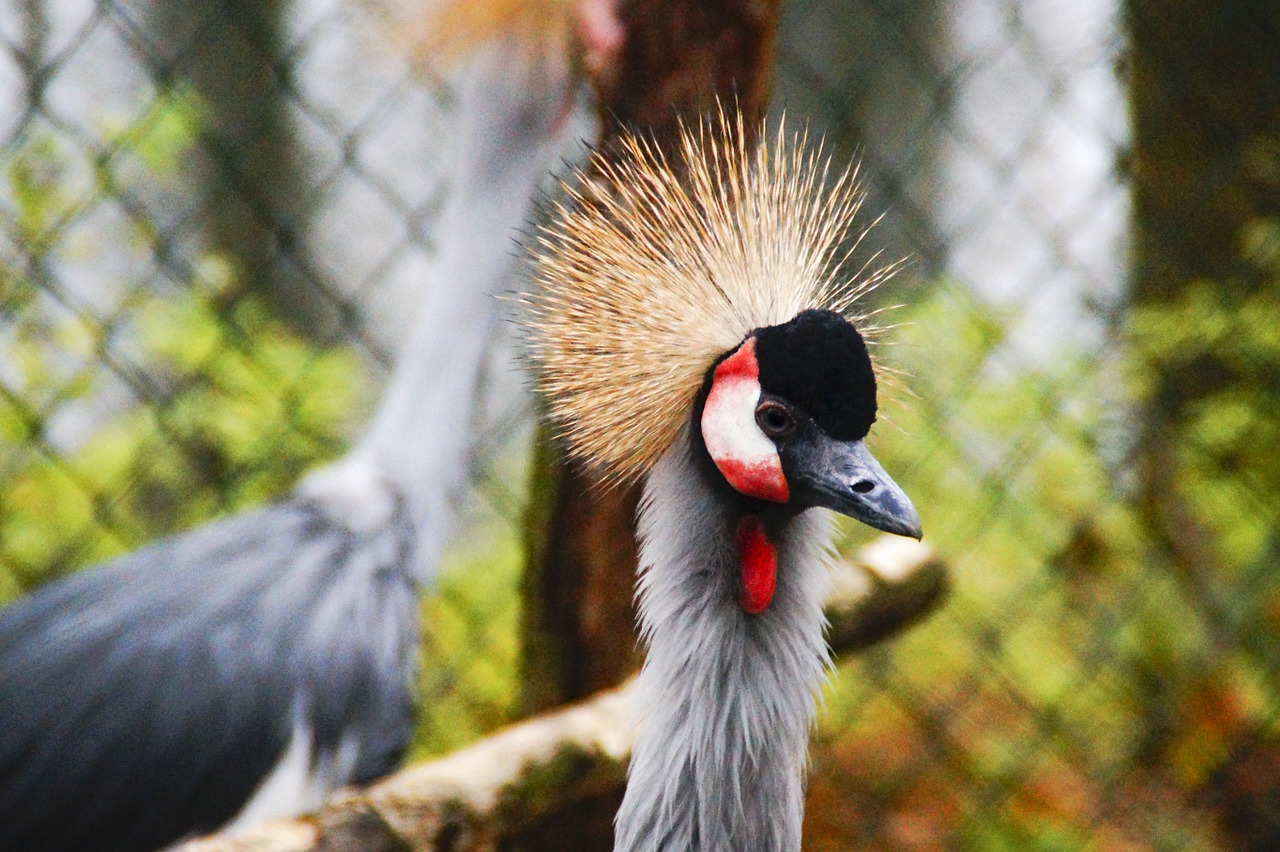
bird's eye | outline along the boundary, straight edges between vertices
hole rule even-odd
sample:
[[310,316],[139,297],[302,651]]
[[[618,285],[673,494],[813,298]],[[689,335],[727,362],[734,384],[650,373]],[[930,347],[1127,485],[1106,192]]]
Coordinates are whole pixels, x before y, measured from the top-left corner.
[[781,437],[789,434],[795,429],[796,423],[795,419],[789,410],[781,403],[767,401],[760,404],[756,410],[756,420],[761,429],[770,437]]

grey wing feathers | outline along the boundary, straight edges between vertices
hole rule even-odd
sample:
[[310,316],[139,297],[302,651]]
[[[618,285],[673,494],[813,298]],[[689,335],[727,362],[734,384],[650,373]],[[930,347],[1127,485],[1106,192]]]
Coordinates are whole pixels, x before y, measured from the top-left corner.
[[235,517],[155,544],[42,589],[0,612],[0,849],[155,849],[194,833],[213,830],[236,815],[281,757],[300,718],[309,727],[316,759],[332,758],[342,746],[350,756],[334,773],[333,785],[370,779],[393,768],[409,738],[412,709],[410,676],[416,645],[416,594],[404,564],[411,531],[402,519],[359,536],[327,517],[318,505],[294,501]]

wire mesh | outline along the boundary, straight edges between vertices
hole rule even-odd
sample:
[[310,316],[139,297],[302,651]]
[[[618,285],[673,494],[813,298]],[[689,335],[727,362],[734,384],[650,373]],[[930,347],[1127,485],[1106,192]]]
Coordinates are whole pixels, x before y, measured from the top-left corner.
[[[822,132],[838,159],[860,158],[885,255],[913,261],[880,298],[905,303],[887,360],[908,370],[914,398],[890,405],[875,448],[922,509],[928,536],[953,568],[954,593],[945,611],[899,641],[843,664],[825,700],[810,788],[806,848],[1260,848],[1280,837],[1277,665],[1280,406],[1273,381],[1279,367],[1280,218],[1257,215],[1237,256],[1257,286],[1207,277],[1158,302],[1134,297],[1130,34],[1117,2],[798,0],[786,7],[777,55],[776,108]],[[303,472],[340,455],[372,409],[431,253],[436,216],[447,191],[448,93],[401,56],[376,5],[322,1],[198,4],[9,0],[0,10],[0,528],[0,601],[156,537],[284,495]],[[518,577],[530,415],[501,346],[490,367],[464,537],[449,553],[439,591],[423,602],[427,638],[421,754],[456,746],[513,716],[518,698]],[[1161,379],[1184,362],[1230,374],[1170,414],[1151,414]],[[1259,140],[1250,163],[1280,191],[1280,137]],[[1273,16],[1248,20],[1280,41]]]

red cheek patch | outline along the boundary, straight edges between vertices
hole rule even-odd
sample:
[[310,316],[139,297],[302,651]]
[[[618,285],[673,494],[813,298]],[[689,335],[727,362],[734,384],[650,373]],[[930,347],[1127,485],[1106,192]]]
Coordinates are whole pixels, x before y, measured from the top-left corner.
[[717,467],[725,478],[736,490],[745,495],[775,502],[784,503],[789,499],[789,488],[779,465],[768,459],[749,463],[745,463],[731,457],[716,460]]
[[705,445],[714,463],[731,486],[746,496],[783,503],[789,499],[789,490],[775,446],[756,424],[755,409],[760,397],[759,371],[755,353],[755,338],[748,338],[736,351],[717,366],[702,414],[701,428]]
[[776,587],[777,561],[776,548],[768,539],[759,518],[754,515],[745,515],[739,523],[736,534],[736,542],[739,555],[741,584],[740,595],[740,606],[747,614],[756,615],[762,613],[771,603]]

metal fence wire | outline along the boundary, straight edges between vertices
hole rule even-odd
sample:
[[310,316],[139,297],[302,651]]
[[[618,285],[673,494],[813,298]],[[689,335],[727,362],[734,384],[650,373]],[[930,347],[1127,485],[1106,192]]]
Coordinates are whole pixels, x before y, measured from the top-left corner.
[[[1161,22],[1140,20],[1147,3],[1016,0],[798,0],[786,5],[776,60],[775,107],[823,134],[838,160],[860,159],[885,254],[912,262],[878,297],[899,304],[887,360],[908,372],[911,394],[887,405],[876,451],[921,508],[929,539],[952,567],[954,588],[946,609],[899,640],[842,665],[826,696],[813,753],[806,849],[1280,849],[1280,571],[1280,402],[1280,127],[1241,142],[1238,167],[1273,194],[1243,214],[1226,263],[1143,278],[1146,248],[1196,240],[1163,220],[1142,231],[1134,134],[1146,85],[1189,104],[1201,135],[1238,133],[1191,74],[1136,75],[1132,37],[1143,32],[1159,69]],[[449,95],[398,50],[379,6],[358,1],[3,0],[0,28],[0,601],[153,539],[284,495],[304,472],[341,454],[374,406],[433,247],[435,218],[448,191]],[[427,611],[420,756],[462,744],[516,713],[521,522],[531,413],[502,343],[492,356],[466,521]],[[1276,14],[1258,2],[1231,24],[1280,45]]]

